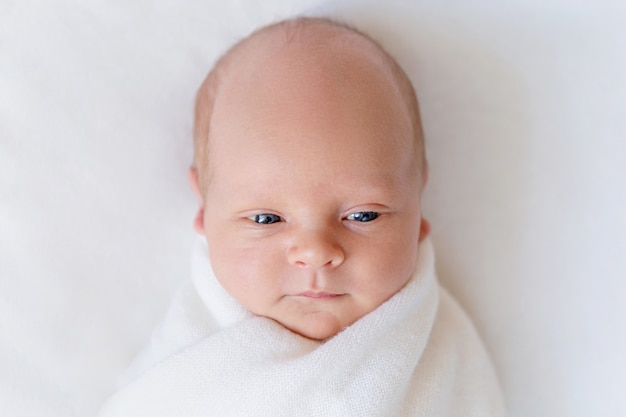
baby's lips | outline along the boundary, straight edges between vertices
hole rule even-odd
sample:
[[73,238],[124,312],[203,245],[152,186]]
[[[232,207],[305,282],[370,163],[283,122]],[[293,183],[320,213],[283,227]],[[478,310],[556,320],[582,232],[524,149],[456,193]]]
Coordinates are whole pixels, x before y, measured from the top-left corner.
[[343,294],[321,291],[307,291],[297,294],[297,296],[302,297],[313,299],[318,299],[322,300],[329,299],[333,299],[342,296]]

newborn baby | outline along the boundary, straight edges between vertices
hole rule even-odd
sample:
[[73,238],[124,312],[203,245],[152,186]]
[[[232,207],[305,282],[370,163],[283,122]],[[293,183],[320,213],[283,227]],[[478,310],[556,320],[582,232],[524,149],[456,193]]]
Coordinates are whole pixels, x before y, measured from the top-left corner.
[[428,224],[419,208],[428,174],[417,101],[409,79],[394,60],[372,39],[353,29],[326,19],[300,18],[262,28],[235,46],[218,62],[199,90],[195,112],[194,163],[190,171],[190,182],[200,204],[193,227],[201,236],[194,262],[192,282],[178,294],[165,321],[132,370],[132,380],[111,399],[101,414],[106,416],[225,415],[327,415],[503,416],[500,394],[490,363],[470,322],[456,304],[436,283]]
[[221,61],[200,90],[196,115],[196,156],[190,179],[201,203],[195,223],[196,231],[206,236],[211,263],[217,279],[234,298],[253,313],[273,319],[297,333],[313,339],[328,339],[383,303],[406,284],[414,270],[419,242],[428,234],[428,224],[421,218],[420,197],[427,175],[416,98],[405,75],[379,47],[361,35],[323,22],[288,22],[259,32],[237,47]]

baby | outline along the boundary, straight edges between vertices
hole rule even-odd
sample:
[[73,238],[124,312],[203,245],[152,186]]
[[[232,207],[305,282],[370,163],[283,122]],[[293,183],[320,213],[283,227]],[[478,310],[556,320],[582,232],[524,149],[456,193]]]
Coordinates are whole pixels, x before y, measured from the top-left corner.
[[320,20],[297,20],[265,28],[237,46],[219,62],[199,91],[196,113],[195,160],[189,178],[201,204],[195,222],[195,230],[207,237],[211,264],[219,282],[238,301],[255,314],[273,319],[295,332],[313,339],[328,339],[380,305],[405,285],[414,271],[419,242],[428,234],[428,223],[421,217],[420,198],[427,176],[422,133],[415,94],[404,72],[377,44],[357,32]]
[[200,204],[193,227],[202,236],[193,285],[180,294],[143,360],[137,378],[113,397],[102,415],[286,415],[357,415],[482,416],[503,415],[499,392],[487,357],[467,317],[435,281],[428,223],[421,214],[421,197],[428,175],[417,100],[409,79],[397,64],[374,40],[350,27],[322,18],[299,18],[264,27],[243,40],[220,59],[199,90],[195,111],[194,162],[188,177]]

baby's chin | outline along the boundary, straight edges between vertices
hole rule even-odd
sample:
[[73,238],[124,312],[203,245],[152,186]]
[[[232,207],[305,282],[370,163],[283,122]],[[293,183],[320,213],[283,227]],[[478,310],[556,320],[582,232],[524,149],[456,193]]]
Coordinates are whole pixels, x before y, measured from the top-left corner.
[[309,313],[299,318],[298,322],[290,323],[285,323],[279,320],[281,324],[293,332],[310,339],[322,341],[333,337],[347,326],[347,324],[343,324],[334,314],[326,311],[319,311],[317,312]]

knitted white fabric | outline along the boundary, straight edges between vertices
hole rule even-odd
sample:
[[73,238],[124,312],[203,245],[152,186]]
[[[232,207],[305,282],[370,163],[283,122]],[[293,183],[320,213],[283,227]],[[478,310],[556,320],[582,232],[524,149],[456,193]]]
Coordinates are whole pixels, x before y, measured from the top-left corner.
[[417,269],[407,285],[381,306],[326,342],[313,341],[293,333],[272,320],[252,315],[227,294],[214,277],[208,260],[206,243],[200,238],[194,258],[192,282],[177,295],[164,322],[155,334],[151,344],[134,366],[132,380],[112,397],[101,411],[101,417],[176,416],[411,416],[504,416],[501,394],[489,359],[470,321],[452,298],[438,285],[434,271],[434,256],[431,242],[427,239],[420,244]]

